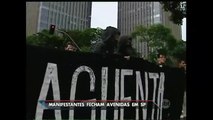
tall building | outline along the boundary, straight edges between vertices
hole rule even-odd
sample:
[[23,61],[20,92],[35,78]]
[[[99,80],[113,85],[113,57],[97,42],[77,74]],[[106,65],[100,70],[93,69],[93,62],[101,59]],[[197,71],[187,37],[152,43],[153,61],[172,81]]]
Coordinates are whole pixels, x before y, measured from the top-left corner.
[[[158,2],[118,2],[118,28],[121,32],[121,34],[125,35],[129,35],[135,30],[136,26],[142,25],[146,26],[150,26],[150,25],[159,23],[165,25],[163,26],[170,28],[172,32],[172,33],[176,39],[180,39],[182,38],[181,33],[181,26],[179,25],[174,24],[173,22],[169,20],[170,13],[163,10],[162,5]],[[134,39],[133,45],[140,57],[147,57],[147,56],[149,52],[147,44],[145,43],[140,42],[139,38],[135,40]]]
[[90,28],[91,20],[91,16],[92,2],[26,2],[26,36],[39,32],[44,29],[49,29],[49,26],[52,24],[56,25],[57,30],[58,29],[62,29],[73,30],[75,29],[82,30],[86,28]]

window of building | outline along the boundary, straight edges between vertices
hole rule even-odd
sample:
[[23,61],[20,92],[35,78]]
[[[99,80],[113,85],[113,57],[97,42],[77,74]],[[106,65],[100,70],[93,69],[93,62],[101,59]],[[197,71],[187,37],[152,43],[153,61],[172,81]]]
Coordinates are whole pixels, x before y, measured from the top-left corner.
[[57,21],[58,19],[57,24],[60,25],[61,25],[61,21],[62,17],[60,13],[58,13]]
[[51,3],[47,2],[42,2],[42,6],[47,7],[49,7],[49,4]]
[[61,16],[59,20],[61,21],[59,22],[62,27],[63,27],[64,15],[63,13],[60,13],[60,17]]
[[65,14],[63,13],[65,13],[66,5],[65,7],[66,2],[62,2],[61,5],[62,9],[61,7],[61,13]]
[[156,15],[154,15],[154,23],[157,24],[155,23],[160,23],[160,14]]
[[58,12],[61,11],[62,6],[61,8],[61,2],[58,2],[57,5],[57,10]]
[[44,22],[40,22],[40,30],[47,29],[48,29],[48,24]]
[[48,10],[44,8],[42,8],[41,11],[42,11],[41,14],[41,21],[49,22],[48,21]]

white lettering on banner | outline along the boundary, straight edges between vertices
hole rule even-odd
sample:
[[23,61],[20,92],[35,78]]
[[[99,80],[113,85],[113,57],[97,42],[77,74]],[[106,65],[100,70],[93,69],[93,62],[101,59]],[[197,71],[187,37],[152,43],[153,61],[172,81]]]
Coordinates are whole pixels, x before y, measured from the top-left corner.
[[[160,120],[162,119],[162,108],[163,102],[164,88],[165,76],[163,72],[162,73],[161,71],[160,76],[159,90],[158,93],[158,103],[156,104],[158,104],[160,109],[159,108],[157,111],[157,120],[159,117],[158,116],[160,116]],[[159,114],[159,109],[160,111],[160,112]]]
[[[144,94],[143,90],[142,81],[140,74],[140,72],[138,71],[136,71],[136,100],[139,100],[139,88],[140,90],[140,95],[142,100],[144,100]],[[136,118],[134,119],[139,120],[139,109],[137,106],[136,111]],[[143,113],[141,114],[144,114],[144,110]],[[143,116],[144,118],[144,115]]]
[[[119,69],[116,69],[115,72],[115,95],[114,100],[118,100],[119,98],[119,76],[120,74]],[[118,120],[118,107],[115,107],[114,110],[114,120]]]
[[[163,101],[164,85],[165,77],[163,72],[159,73],[154,73],[144,72],[144,76],[142,77],[140,71],[135,71],[136,76],[135,81],[136,79],[136,100],[139,100],[139,97],[143,100],[147,101],[149,92],[148,89],[149,84],[148,83],[148,79],[153,79],[153,87],[152,100],[154,103],[156,99],[157,100],[157,104],[159,108],[158,110],[157,108],[157,120],[158,119],[162,119],[162,107]],[[53,63],[48,63],[47,66],[44,79],[38,100],[46,100],[46,99],[50,84],[52,84],[53,94],[54,101],[55,100],[60,100],[60,94],[57,69],[57,65]],[[124,96],[125,94],[124,86],[125,84],[125,76],[129,76],[133,75],[133,70],[129,69],[115,69],[115,77],[114,90],[115,88],[114,100],[127,100],[132,100],[131,96]],[[88,72],[90,77],[90,92],[94,92],[95,90],[95,83],[96,79],[95,75],[93,71],[90,67],[86,66],[80,66],[74,71],[71,82],[70,100],[75,100],[76,90],[78,78],[80,73],[83,72]],[[107,100],[108,82],[108,67],[102,67],[101,72],[101,100]],[[115,104],[114,109],[114,120],[123,120],[124,118],[124,110],[123,106],[120,106],[120,116],[118,116],[118,108]],[[37,106],[35,116],[36,120],[40,120],[43,119],[43,110],[42,105],[38,103]],[[91,114],[91,120],[95,120],[96,118],[96,106],[90,106],[92,107]],[[55,110],[55,119],[58,120],[62,120],[61,115],[61,110]],[[101,120],[106,120],[106,114],[107,110],[102,108],[101,113],[101,117],[100,115]],[[74,120],[74,108],[69,111],[69,120]],[[147,114],[147,109],[142,109],[142,119],[148,119]],[[135,115],[135,120],[139,120],[139,108],[135,107],[136,110]],[[153,109],[151,113],[151,119],[155,119],[154,117],[155,115],[155,110]],[[92,98],[94,99],[89,99],[92,100],[96,100],[96,98]],[[159,84],[158,89],[157,86],[158,82]],[[157,88],[158,90],[156,94],[156,92]],[[105,107],[107,106],[102,106]]]
[[[153,91],[153,99],[152,101],[155,105],[155,97],[157,82],[157,78],[159,78],[159,74],[157,73],[149,73],[149,78],[153,79],[154,84],[153,82],[154,86]],[[151,119],[155,119],[154,118],[155,109],[152,109],[152,112]],[[157,107],[158,107],[158,106],[157,105]]]
[[[108,79],[108,67],[102,67],[102,78],[101,83],[102,81],[101,88],[101,99],[103,100],[107,100],[107,93]],[[106,110],[104,108],[106,107],[102,107],[101,112],[101,120],[106,120]]]
[[[81,66],[77,68],[74,73],[72,79],[71,85],[71,89],[70,100],[75,100],[76,86],[78,78],[78,75],[82,72],[88,72],[90,77],[90,91],[93,91],[94,93],[95,76],[93,71],[90,67],[86,66]],[[71,109],[69,112],[69,120],[74,120],[74,109]],[[93,112],[94,114],[94,111]]]
[[[148,100],[148,79],[147,72],[145,72],[145,85],[146,83],[145,90],[146,92],[144,96],[144,94],[142,81],[141,76],[139,71],[136,71],[136,100],[140,99],[139,98],[139,91],[137,90],[140,90],[140,95],[142,100]],[[143,119],[147,119],[147,109],[142,109],[142,111]],[[136,120],[140,119],[139,118],[139,110],[140,109],[136,108]]]
[[[124,76],[131,75],[133,75],[133,70],[125,69],[121,69],[121,87],[120,91],[121,89],[120,94],[120,100],[131,100],[131,97],[124,97]],[[124,109],[122,106],[120,109],[120,120],[123,120],[124,114]]]
[[[91,120],[96,120],[96,107],[92,107],[91,114]],[[90,99],[94,101],[95,100],[97,99]]]
[[[47,95],[49,88],[49,87],[52,82],[53,95],[53,99],[56,100],[60,100],[60,94],[58,78],[57,69],[57,65],[53,63],[48,63],[47,66],[44,79],[40,93],[38,100],[46,100]],[[43,111],[44,111],[41,104],[40,105],[38,101],[37,105],[35,117],[35,120],[41,120],[43,116]],[[58,110],[53,111],[55,112],[55,119],[57,120],[61,120],[61,112],[62,111]]]

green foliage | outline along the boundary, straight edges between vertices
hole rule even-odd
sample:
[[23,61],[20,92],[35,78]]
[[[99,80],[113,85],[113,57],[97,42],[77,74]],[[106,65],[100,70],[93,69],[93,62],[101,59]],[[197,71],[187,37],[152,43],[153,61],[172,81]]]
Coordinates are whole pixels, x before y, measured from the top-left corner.
[[175,56],[173,57],[177,59],[184,58],[186,57],[186,42],[182,40],[179,40],[176,45],[176,46],[172,52],[171,51],[172,56]]
[[90,46],[84,46],[82,47],[81,48],[81,52],[90,52]]
[[135,38],[138,36],[142,37],[142,40],[146,42],[149,40],[148,31],[148,29],[142,25],[138,26],[137,26],[135,31],[132,33],[132,37]]
[[182,42],[176,40],[172,34],[170,29],[166,27],[165,27],[161,24],[154,24],[154,25],[147,27],[141,26],[143,25],[138,26],[134,32],[133,31],[132,35],[135,40],[135,38],[139,39],[143,42],[147,42],[149,48],[151,48],[150,52],[149,50],[148,60],[155,63],[156,62],[157,54],[159,49],[166,51],[167,57],[167,65],[174,66],[174,58],[178,58],[176,56],[181,55],[186,48]]
[[69,31],[63,30],[62,29],[59,31],[64,31],[62,32],[58,32],[63,35],[61,36],[59,36],[55,34],[54,35],[50,35],[48,30],[44,30],[38,33],[27,37],[26,39],[26,43],[32,45],[40,46],[49,48],[53,48],[64,49],[65,44],[69,41],[72,42],[67,35],[63,33],[64,32],[66,32],[75,42],[81,49],[82,52],[90,52],[91,49],[90,49],[92,41],[97,40],[95,39],[100,38],[101,35],[103,30],[99,28],[88,28],[83,31],[77,30],[67,30]]
[[[76,44],[80,47],[82,46],[81,37],[82,31],[78,30],[69,30],[67,31],[63,31],[65,32],[73,39]],[[66,42],[70,41],[72,44],[72,40],[70,40],[68,36],[65,34],[63,34],[63,38],[66,39]]]
[[72,37],[79,47],[83,49],[81,50],[84,52],[90,52],[91,50],[92,42],[96,41],[99,37],[100,38],[101,35],[103,30],[99,28],[91,28],[87,29],[83,30],[85,31],[80,31],[74,30],[66,32],[71,36],[72,36]]
[[48,31],[49,30],[44,30],[36,34],[34,34],[32,35],[27,37],[26,39],[26,43],[32,45],[45,47],[50,48],[54,48],[63,49],[63,39],[61,37],[54,35],[50,35]]
[[185,18],[186,18],[186,2],[180,1],[161,1],[163,2],[159,2],[163,5],[164,10],[167,11],[171,12],[170,20],[174,22],[175,24],[182,25],[182,19]]

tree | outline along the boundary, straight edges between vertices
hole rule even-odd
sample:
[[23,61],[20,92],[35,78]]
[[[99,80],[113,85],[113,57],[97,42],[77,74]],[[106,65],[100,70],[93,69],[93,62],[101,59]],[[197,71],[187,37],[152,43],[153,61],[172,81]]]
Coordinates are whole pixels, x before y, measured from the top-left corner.
[[72,30],[67,32],[74,40],[79,47],[82,48],[82,52],[89,52],[91,51],[91,47],[93,42],[97,42],[95,41],[99,39],[97,38],[100,38],[101,35],[103,30],[99,28],[89,28],[87,29],[83,30],[85,31]]
[[176,59],[183,58],[187,57],[186,56],[186,42],[182,40],[178,40],[180,41],[177,41],[176,46],[172,52],[171,53]]
[[49,30],[42,30],[42,31],[35,34],[27,37],[26,39],[27,39],[26,43],[28,44],[45,47],[52,48],[64,49],[65,44],[68,42],[73,42],[68,36],[63,33],[64,32],[66,32],[74,41],[81,49],[81,52],[90,52],[91,50],[91,46],[93,41],[94,41],[101,36],[103,30],[99,28],[89,28],[82,31],[78,30],[69,30],[67,31],[62,29],[59,31],[64,31],[59,33],[62,33],[62,36],[58,36],[55,34],[53,35],[49,34]]
[[49,30],[42,30],[42,31],[27,37],[26,40],[26,44],[28,44],[32,45],[45,47],[50,48],[54,48],[63,49],[63,45],[64,39],[61,38],[61,37],[54,35],[49,34]]
[[176,1],[161,1],[163,2],[159,2],[163,5],[164,10],[167,11],[171,12],[170,20],[174,22],[175,24],[182,25],[182,19],[185,18],[186,18],[186,2]]
[[[81,39],[82,31],[78,30],[69,30],[67,31],[63,31],[65,32],[70,36],[79,47],[82,46],[83,43],[81,43]],[[67,35],[63,34],[63,38],[66,39],[66,42],[71,41],[69,42],[73,42],[73,41],[69,39]]]
[[154,62],[156,61],[157,53],[159,49],[163,50],[167,52],[167,56],[169,57],[168,62],[169,62],[170,65],[174,63],[170,62],[169,61],[173,61],[171,60],[172,58],[174,53],[173,51],[176,47],[177,41],[172,34],[170,29],[165,27],[161,24],[155,24],[153,25],[148,27],[140,26],[136,27],[136,29],[132,34],[133,38],[135,39],[139,39],[143,42],[147,42],[147,47],[148,45],[149,51],[148,59],[150,62]]
[[151,26],[150,26],[147,31],[147,33],[149,37],[149,46],[156,49],[162,49],[166,47],[172,47],[168,45],[168,40],[170,40],[170,39],[172,35],[171,36],[171,31],[170,29],[165,27],[161,24],[155,24]]

